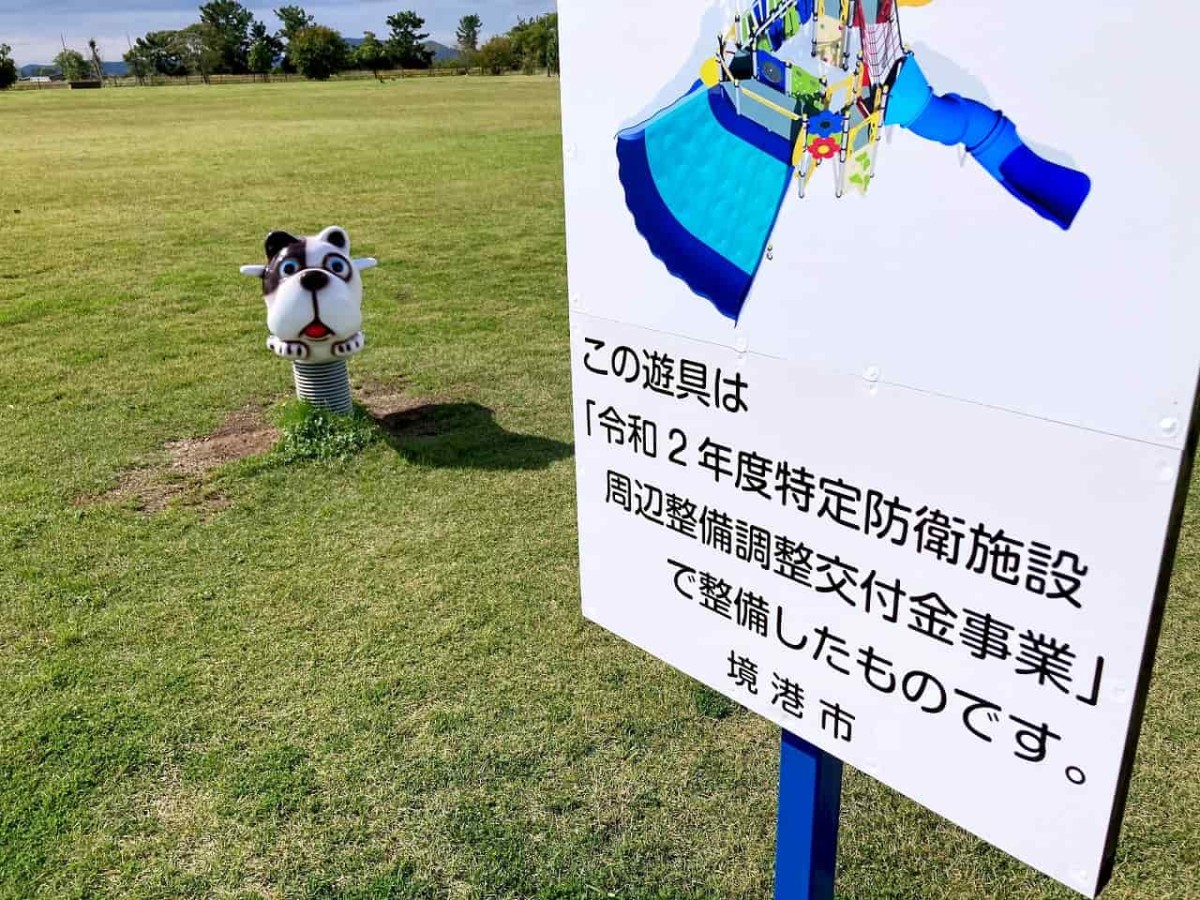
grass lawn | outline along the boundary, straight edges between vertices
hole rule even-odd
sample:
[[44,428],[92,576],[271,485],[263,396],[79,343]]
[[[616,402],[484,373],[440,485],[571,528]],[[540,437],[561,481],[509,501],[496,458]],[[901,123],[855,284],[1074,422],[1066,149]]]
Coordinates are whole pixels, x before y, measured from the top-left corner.
[[[0,96],[0,718],[0,897],[593,898],[765,898],[771,894],[777,731],[584,621],[578,611],[557,82],[538,77],[26,93]],[[234,462],[209,471],[156,512],[113,490],[133,473],[162,469],[168,443],[205,436],[238,410],[275,403],[290,394],[289,366],[268,354],[258,285],[237,275],[272,227],[308,234],[335,222],[383,265],[365,276],[368,351],[351,364],[356,381],[407,397],[409,436],[374,443],[346,462]],[[1200,898],[1200,535],[1195,507],[1188,516],[1115,879],[1109,898]],[[1073,895],[856,772],[846,773],[839,898],[1066,898]]]

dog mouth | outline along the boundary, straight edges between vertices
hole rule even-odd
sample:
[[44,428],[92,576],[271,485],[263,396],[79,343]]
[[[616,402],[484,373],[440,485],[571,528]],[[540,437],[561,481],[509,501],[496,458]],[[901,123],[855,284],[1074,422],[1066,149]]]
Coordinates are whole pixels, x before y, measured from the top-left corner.
[[334,332],[318,319],[312,322],[301,331],[302,335],[310,339],[319,341],[330,337]]

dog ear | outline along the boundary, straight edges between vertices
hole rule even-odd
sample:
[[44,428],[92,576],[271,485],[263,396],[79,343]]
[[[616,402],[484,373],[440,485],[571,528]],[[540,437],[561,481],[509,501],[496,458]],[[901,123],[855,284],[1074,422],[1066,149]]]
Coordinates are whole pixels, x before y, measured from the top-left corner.
[[350,250],[350,242],[347,234],[345,230],[338,226],[330,226],[324,230],[318,235],[318,239],[328,243],[338,248],[344,254],[348,254]]
[[269,233],[265,241],[265,251],[269,263],[279,252],[291,244],[296,243],[300,240],[287,232],[277,230]]

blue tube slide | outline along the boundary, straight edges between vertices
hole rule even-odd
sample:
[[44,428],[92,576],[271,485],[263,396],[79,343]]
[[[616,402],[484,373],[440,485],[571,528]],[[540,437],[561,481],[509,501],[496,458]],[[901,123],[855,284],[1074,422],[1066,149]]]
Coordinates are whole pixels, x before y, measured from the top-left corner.
[[903,63],[891,91],[884,124],[897,124],[924,138],[950,146],[963,144],[975,160],[995,179],[1024,204],[1065,230],[1069,229],[1090,192],[1091,180],[1087,175],[1041,158],[1023,143],[1013,122],[1002,113],[974,100],[954,94],[936,95],[911,53]]

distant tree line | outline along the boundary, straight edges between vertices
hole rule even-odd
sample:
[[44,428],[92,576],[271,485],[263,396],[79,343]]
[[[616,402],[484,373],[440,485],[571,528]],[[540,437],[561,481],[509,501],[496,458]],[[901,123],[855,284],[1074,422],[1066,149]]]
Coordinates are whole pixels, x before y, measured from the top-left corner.
[[237,0],[211,0],[200,7],[200,21],[181,30],[152,32],[140,37],[123,57],[133,75],[143,81],[158,76],[196,75],[207,81],[213,74],[253,74],[266,77],[274,72],[298,73],[313,79],[324,79],[353,66],[377,71],[387,68],[429,68],[434,54],[421,43],[429,36],[420,32],[425,21],[413,11],[402,11],[386,18],[390,32],[385,43],[368,31],[359,47],[352,48],[336,30],[320,24],[301,6],[291,5],[272,10],[281,27],[273,32]]
[[[143,84],[159,77],[197,76],[207,83],[215,74],[251,74],[267,78],[273,73],[299,74],[320,81],[348,69],[368,70],[378,76],[390,69],[426,69],[435,64],[435,52],[426,45],[425,19],[411,9],[388,15],[383,38],[368,30],[359,41],[348,43],[338,31],[321,24],[300,5],[287,5],[272,11],[280,26],[273,31],[238,0],[210,0],[199,7],[199,21],[180,29],[150,32],[138,38],[123,56],[130,75]],[[482,19],[476,13],[461,17],[456,33],[458,57],[438,63],[495,74],[514,71],[558,73],[558,24],[556,12],[532,18],[522,19],[506,33],[493,36],[481,45]],[[55,74],[73,82],[105,78],[99,45],[89,40],[86,53],[66,48],[54,58],[54,66],[37,74]],[[18,72],[8,46],[0,43],[0,91],[18,80]]]
[[[528,73],[543,69],[549,74],[557,74],[559,70],[558,31],[558,13],[549,13],[530,19],[519,19],[518,24],[505,34],[494,36],[475,51],[468,54],[473,63],[486,71],[496,74],[514,70],[522,70]],[[459,37],[460,49],[466,52],[462,44],[461,26]]]

